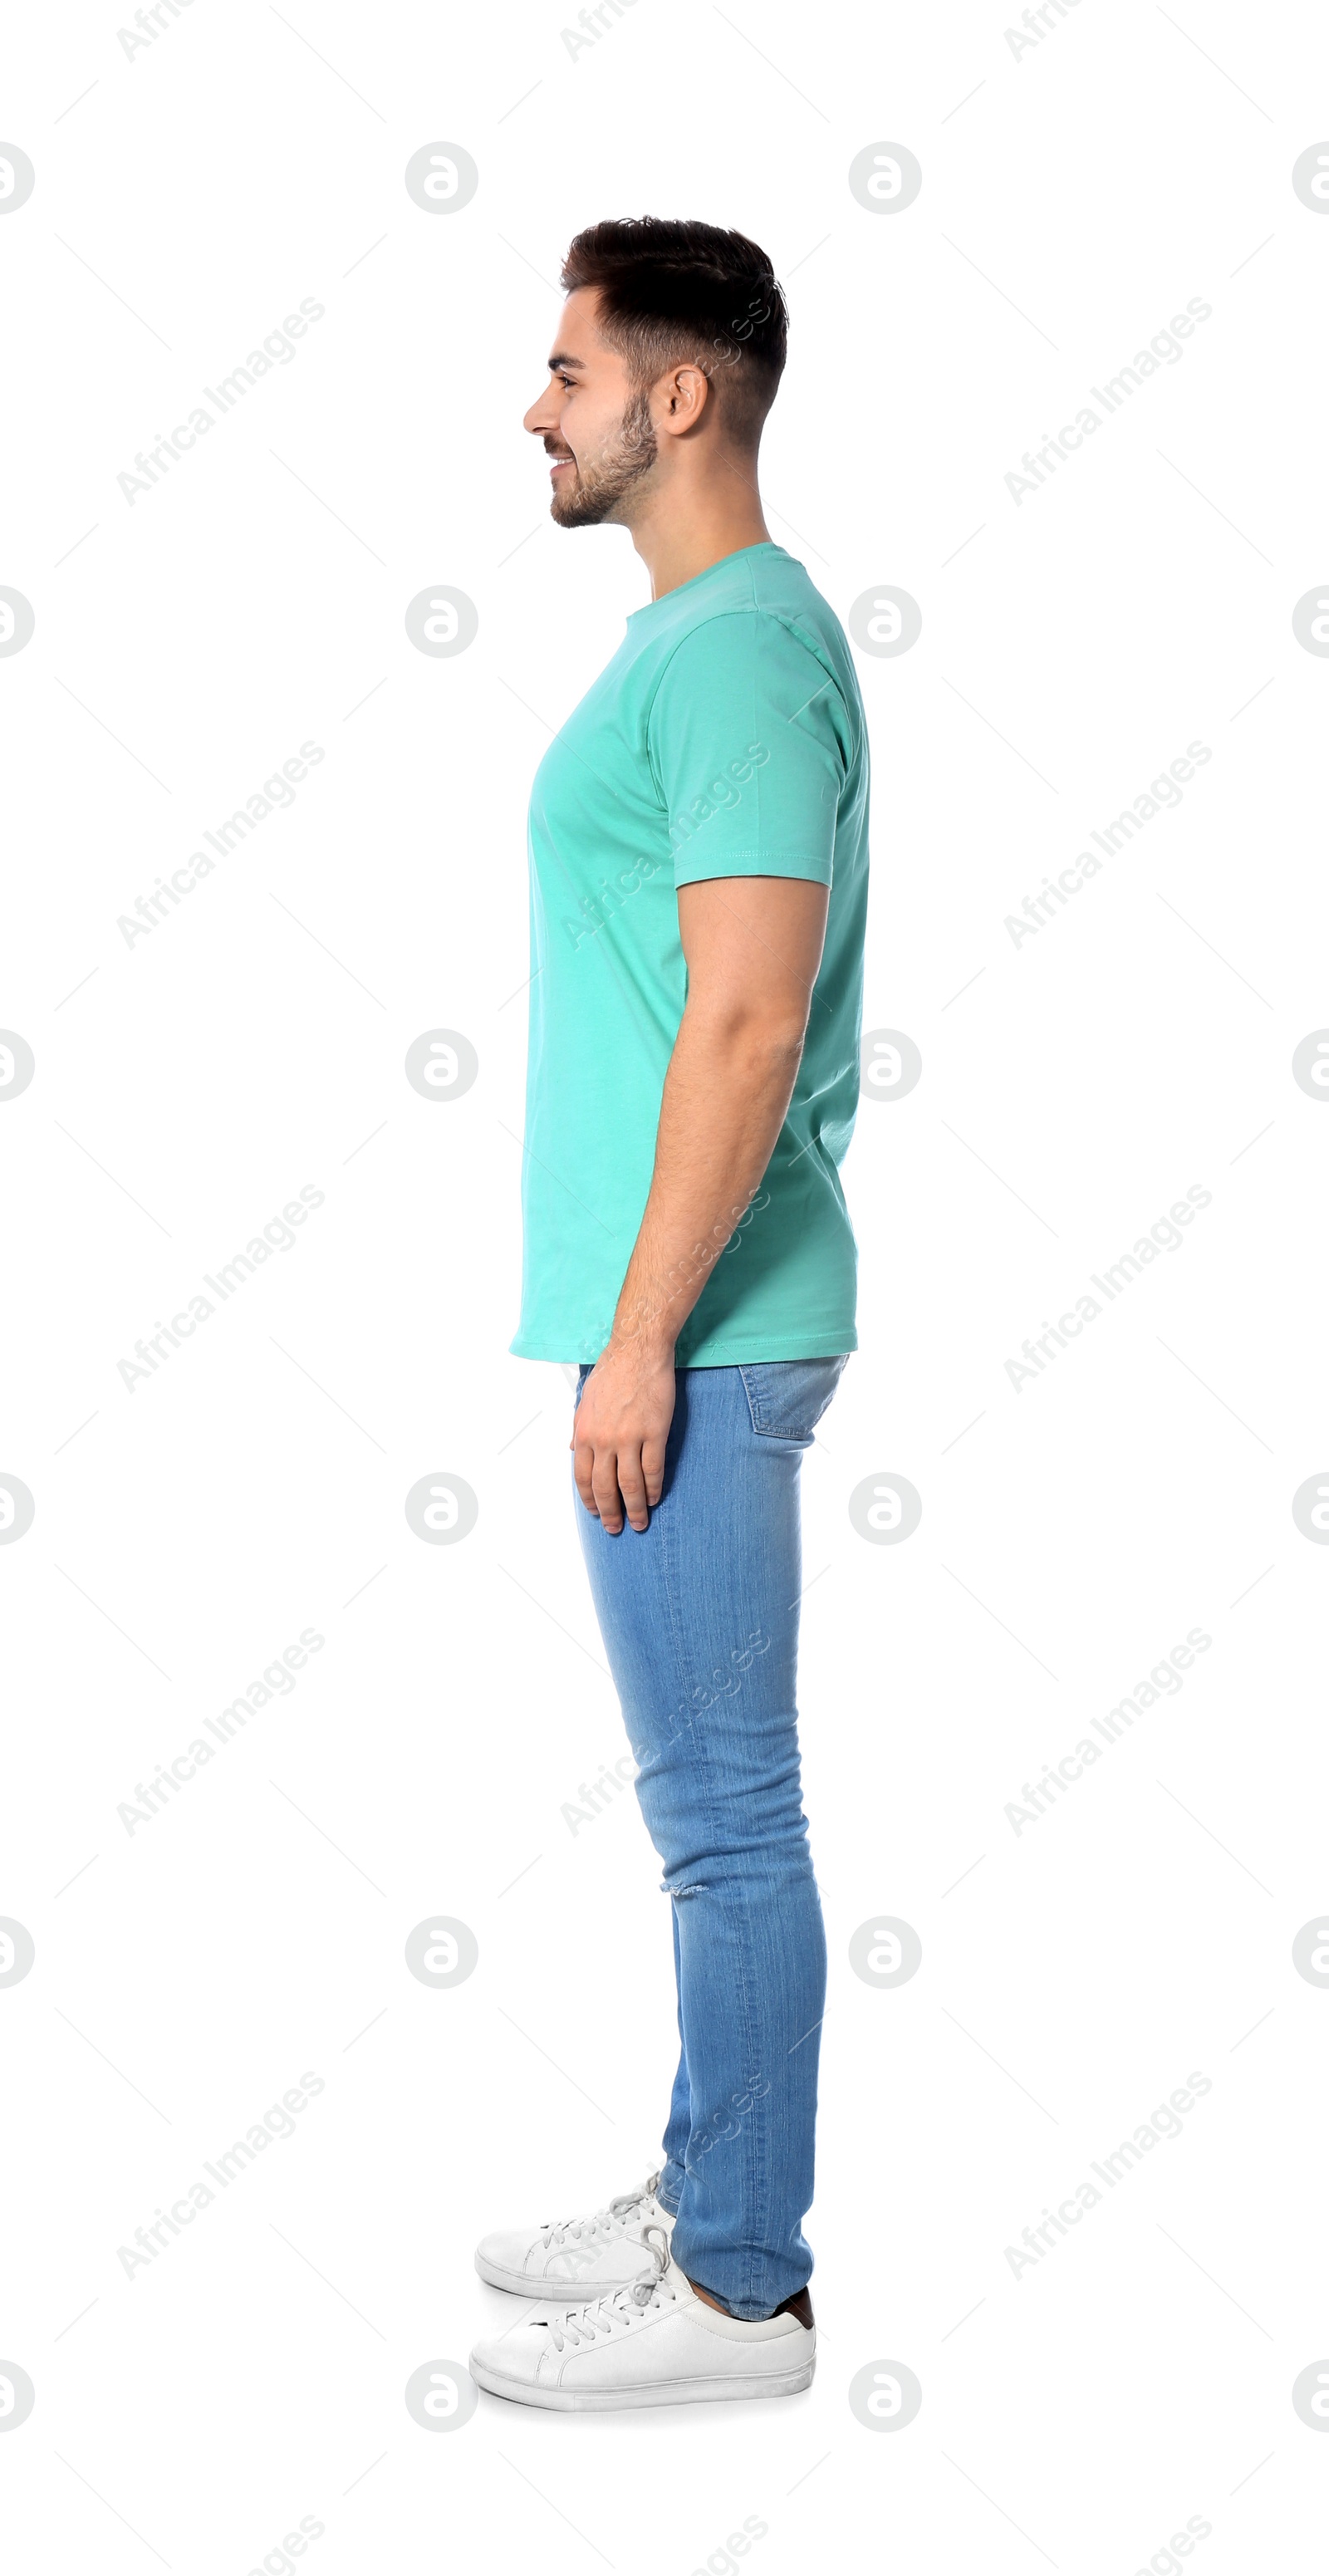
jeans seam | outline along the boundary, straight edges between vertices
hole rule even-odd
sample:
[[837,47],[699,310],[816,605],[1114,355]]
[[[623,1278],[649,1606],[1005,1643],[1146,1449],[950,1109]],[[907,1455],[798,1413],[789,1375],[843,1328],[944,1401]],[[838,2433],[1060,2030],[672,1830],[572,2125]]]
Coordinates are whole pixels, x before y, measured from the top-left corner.
[[[709,1840],[714,1850],[719,1844],[719,1820],[714,1797],[713,1760],[703,1734],[694,1728],[692,1738],[697,1758]],[[671,1632],[674,1639],[676,1664],[685,1677],[691,1665],[684,1662],[681,1641],[681,1615],[677,1592],[676,1561],[670,1542],[670,1528],[666,1521],[663,1548],[666,1596],[669,1604]],[[753,2008],[747,1961],[740,1942],[737,1984],[741,2010],[745,2064],[751,2067],[754,2056]],[[754,2211],[764,2231],[766,2216],[766,2193],[763,2185],[759,2203],[754,2189]],[[750,2245],[747,2254],[747,2272],[750,2280],[755,2255]],[[685,2159],[685,2190],[689,2181],[699,2188]],[[691,2127],[696,2115],[690,2106],[689,2154],[691,2147]],[[716,1901],[723,1905],[725,1899],[715,1890]]]
[[[750,1369],[759,1366],[788,1367],[799,1363],[777,1362],[738,1364],[738,1372],[742,1381],[754,1432],[760,1438],[790,1441],[804,1447],[811,1444],[817,1426],[834,1399],[848,1354],[841,1358],[840,1366],[830,1392],[816,1413],[812,1425],[806,1429],[773,1425],[760,1418],[763,1409],[750,1381]],[[815,1362],[809,1365],[826,1365],[830,1363]]]
[[[749,2160],[752,2186],[751,2197],[754,2216],[753,2238],[764,2243],[769,2215],[771,2142],[765,2113],[773,2101],[774,2077],[767,2076],[768,2090],[765,2096],[759,2096],[753,2110],[751,2127],[747,2134],[750,2141]],[[758,2271],[765,2272],[768,2257],[757,2249],[757,2243],[750,2242],[747,2252],[746,2273],[748,2285],[747,2305],[760,2304],[757,2282]],[[754,2067],[753,2052],[748,2048],[747,2067]],[[746,1912],[749,1901],[744,1897],[742,1901]],[[755,2074],[760,2075],[761,2067],[755,2067]]]
[[743,1386],[754,1433],[759,1435],[762,1431],[762,1425],[758,1418],[759,1407],[753,1393],[748,1366],[740,1363],[738,1372]]

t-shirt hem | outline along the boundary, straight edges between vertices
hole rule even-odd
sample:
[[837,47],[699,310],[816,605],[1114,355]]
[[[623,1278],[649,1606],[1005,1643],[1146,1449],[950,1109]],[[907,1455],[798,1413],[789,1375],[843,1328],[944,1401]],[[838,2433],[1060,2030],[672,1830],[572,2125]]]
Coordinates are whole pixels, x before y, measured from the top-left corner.
[[852,1324],[822,1332],[794,1331],[778,1335],[736,1335],[731,1338],[709,1337],[676,1361],[679,1367],[713,1366],[828,1358],[846,1354],[858,1348],[856,1330]]
[[[856,1328],[843,1324],[825,1331],[795,1330],[777,1335],[737,1335],[731,1338],[708,1337],[677,1360],[677,1367],[733,1366],[790,1360],[830,1358],[858,1349]],[[560,1340],[557,1345],[542,1335],[519,1335],[508,1345],[512,1355],[567,1366],[581,1366],[599,1359],[604,1340],[571,1353]]]
[[691,862],[683,851],[676,855],[674,869],[675,885],[720,879],[729,876],[766,876],[807,880],[830,886],[833,878],[833,866],[830,858],[800,854],[778,854],[767,851],[726,851],[715,853],[709,860],[704,854]]

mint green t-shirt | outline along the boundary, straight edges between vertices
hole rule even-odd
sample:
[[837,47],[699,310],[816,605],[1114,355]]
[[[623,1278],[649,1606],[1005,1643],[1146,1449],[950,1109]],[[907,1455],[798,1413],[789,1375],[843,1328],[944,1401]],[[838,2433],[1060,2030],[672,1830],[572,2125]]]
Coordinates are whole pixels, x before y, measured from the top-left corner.
[[532,971],[523,1186],[523,1297],[515,1354],[567,1363],[596,1360],[605,1344],[650,1187],[663,1084],[687,994],[676,888],[708,878],[775,876],[809,879],[830,887],[828,928],[793,1099],[761,1186],[678,1335],[679,1366],[831,1356],[855,1347],[856,1248],[838,1175],[857,1109],[868,846],[869,755],[862,701],[843,629],[801,565],[776,543],[741,549],[628,616],[622,645],[554,739],[535,776],[529,817]]

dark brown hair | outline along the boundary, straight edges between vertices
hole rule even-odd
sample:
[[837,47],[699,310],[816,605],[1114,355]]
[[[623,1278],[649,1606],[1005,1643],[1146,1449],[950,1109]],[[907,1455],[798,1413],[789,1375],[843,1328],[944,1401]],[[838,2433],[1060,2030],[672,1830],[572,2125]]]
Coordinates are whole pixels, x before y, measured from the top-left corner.
[[654,384],[668,367],[685,362],[697,363],[715,388],[725,429],[737,445],[754,448],[779,384],[787,353],[787,308],[768,255],[743,234],[700,222],[645,217],[606,220],[579,233],[571,243],[560,275],[564,291],[597,290],[602,336],[625,357],[638,389]]

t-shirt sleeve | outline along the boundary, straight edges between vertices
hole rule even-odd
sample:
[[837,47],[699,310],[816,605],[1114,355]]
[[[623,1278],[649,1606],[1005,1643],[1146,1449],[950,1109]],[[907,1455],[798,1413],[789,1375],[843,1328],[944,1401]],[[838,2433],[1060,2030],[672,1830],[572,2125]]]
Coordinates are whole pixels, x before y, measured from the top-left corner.
[[728,876],[789,876],[831,885],[837,809],[846,777],[852,733],[841,689],[817,656],[782,620],[763,610],[743,610],[708,619],[682,639],[663,671],[648,718],[648,746],[656,783],[666,808],[677,885]]

